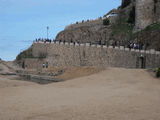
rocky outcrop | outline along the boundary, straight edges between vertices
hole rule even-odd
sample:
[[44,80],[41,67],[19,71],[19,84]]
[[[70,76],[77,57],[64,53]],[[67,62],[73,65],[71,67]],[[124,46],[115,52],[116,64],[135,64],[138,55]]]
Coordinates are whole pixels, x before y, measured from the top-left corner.
[[103,21],[101,20],[102,21],[98,24],[91,25],[93,24],[87,25],[88,26],[83,25],[83,23],[77,27],[75,25],[75,28],[71,28],[70,30],[70,28],[66,29],[58,34],[56,38],[56,40],[69,42],[73,42],[84,43],[89,42],[87,43],[97,44],[100,40],[103,43],[105,43],[105,41],[109,40],[109,37],[111,33],[110,27],[109,26],[105,26],[103,25]]
[[[142,30],[146,28],[147,26],[160,22],[160,0],[122,0],[122,4],[118,9],[114,9],[109,12],[103,16],[103,18],[95,20],[87,21],[83,21],[80,23],[73,24],[69,26],[67,26],[65,30],[61,32],[57,35],[56,40],[60,41],[73,42],[84,43],[88,42],[94,44],[100,43],[103,44],[111,45],[116,42],[120,45],[127,46],[132,40],[132,42],[136,40],[136,42],[139,42],[139,38],[134,36],[134,33]],[[159,46],[155,47],[154,47],[152,43],[157,43],[158,39],[153,39],[152,42],[146,42],[143,44],[150,44],[145,46],[147,46],[152,47],[159,50]],[[103,26],[103,19],[107,19],[106,18],[110,20],[110,25],[105,26],[104,24]],[[107,18],[107,16],[114,12],[116,15]],[[140,41],[144,43],[145,40]],[[157,32],[153,32],[154,34],[158,33]],[[141,36],[141,38],[145,38],[143,37]]]
[[[117,24],[123,24],[125,21],[125,24],[131,24],[135,22],[135,15],[133,16],[134,12],[132,11],[136,10],[134,8],[135,4],[132,2],[135,0],[132,0],[129,2],[124,1],[122,4],[123,7],[119,7],[118,9],[114,9],[109,12],[101,18],[99,19],[87,21],[83,21],[80,23],[73,24],[66,27],[64,31],[62,31],[56,36],[56,40],[58,41],[73,42],[84,43],[88,42],[94,44],[99,44],[97,43],[112,45],[115,41],[119,43],[120,45],[124,45],[124,41],[126,44],[129,40],[129,36],[127,34],[125,37],[123,32],[121,35],[121,30],[119,33],[115,34],[113,27]],[[110,25],[103,25],[103,20],[106,19],[106,18],[110,20]],[[114,12],[116,14],[112,16],[111,16],[107,18],[107,16]],[[126,30],[125,32],[130,32],[130,30]],[[130,21],[132,22],[127,22]],[[131,14],[132,12],[133,14]],[[114,25],[112,24],[116,24]]]

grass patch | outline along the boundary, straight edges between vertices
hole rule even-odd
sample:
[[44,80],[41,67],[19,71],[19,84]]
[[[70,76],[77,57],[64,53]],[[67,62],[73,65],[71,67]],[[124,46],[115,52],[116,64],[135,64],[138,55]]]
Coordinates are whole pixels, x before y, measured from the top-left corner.
[[29,49],[22,52],[16,57],[16,60],[20,61],[21,60],[27,58],[34,58],[43,59],[47,57],[47,54],[43,53],[39,53],[38,57],[33,56],[32,51],[32,50],[30,47]]
[[16,58],[16,60],[20,60],[24,58],[34,58],[34,56],[32,54],[32,49],[27,49],[29,50],[26,50],[20,53]]
[[112,36],[113,36],[117,34],[130,35],[132,34],[132,31],[134,26],[132,24],[122,23],[120,24],[114,24],[112,27]]
[[144,29],[138,32],[134,33],[134,36],[138,36],[136,35],[141,34],[143,33],[152,31],[160,29],[160,24],[159,23],[155,23],[153,24],[148,26]]

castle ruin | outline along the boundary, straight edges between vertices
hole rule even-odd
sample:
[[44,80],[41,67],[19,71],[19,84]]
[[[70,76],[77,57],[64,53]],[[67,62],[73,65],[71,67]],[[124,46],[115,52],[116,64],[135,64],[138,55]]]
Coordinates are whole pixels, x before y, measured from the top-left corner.
[[[125,9],[125,12],[127,12],[132,11],[132,7],[135,7],[135,31],[137,31],[141,30],[154,23],[160,22],[160,0],[122,0],[122,4],[121,7],[123,11]],[[129,15],[128,13],[126,17],[130,16]],[[128,9],[126,9],[127,8],[128,6]]]
[[149,25],[153,24],[154,23],[160,22],[160,0],[136,0],[135,7],[135,29],[138,30],[136,31],[141,30],[145,28]]
[[135,14],[136,12],[135,27],[137,30],[141,29],[139,30],[143,29],[149,25],[153,24],[154,22],[154,0],[136,0],[136,9],[134,10],[136,10]]

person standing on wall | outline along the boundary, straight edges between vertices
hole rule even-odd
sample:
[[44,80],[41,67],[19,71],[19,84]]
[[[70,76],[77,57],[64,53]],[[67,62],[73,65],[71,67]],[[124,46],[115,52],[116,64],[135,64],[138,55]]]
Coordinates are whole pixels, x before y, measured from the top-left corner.
[[45,68],[45,64],[43,62],[42,67]]
[[48,62],[46,62],[46,68],[48,68]]

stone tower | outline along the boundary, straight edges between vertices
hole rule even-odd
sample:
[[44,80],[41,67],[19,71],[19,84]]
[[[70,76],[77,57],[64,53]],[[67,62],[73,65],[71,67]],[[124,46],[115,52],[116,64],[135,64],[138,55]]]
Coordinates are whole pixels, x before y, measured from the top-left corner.
[[131,0],[122,0],[122,8],[126,7],[127,6],[131,3]]
[[155,5],[154,0],[136,0],[136,13],[135,26],[135,30],[137,31],[143,29],[149,25],[154,23],[154,15],[155,17],[154,9]]
[[155,21],[160,23],[160,0],[156,0],[155,6],[154,11],[155,9]]

